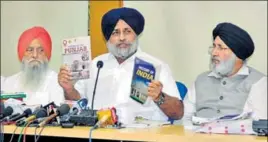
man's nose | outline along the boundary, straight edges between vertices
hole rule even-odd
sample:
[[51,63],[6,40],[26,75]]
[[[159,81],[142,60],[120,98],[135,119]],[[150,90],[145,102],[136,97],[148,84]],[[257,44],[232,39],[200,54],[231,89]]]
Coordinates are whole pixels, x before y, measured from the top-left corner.
[[218,54],[218,50],[215,48],[213,48],[211,52],[212,57],[213,56],[217,56]]
[[37,50],[34,50],[32,56],[33,58],[37,58],[38,54]]
[[123,33],[121,33],[119,37],[120,41],[124,41],[125,39],[125,34]]

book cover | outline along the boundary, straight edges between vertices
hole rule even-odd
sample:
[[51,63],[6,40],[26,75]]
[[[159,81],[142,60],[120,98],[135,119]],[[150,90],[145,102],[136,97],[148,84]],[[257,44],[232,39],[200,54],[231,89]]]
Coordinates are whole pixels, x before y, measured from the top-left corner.
[[151,81],[156,79],[157,77],[157,68],[152,64],[138,57],[136,57],[134,63],[133,73],[131,85],[130,97],[141,104],[143,104],[146,102],[148,95],[148,86]]
[[63,64],[67,65],[71,72],[72,78],[73,80],[77,80],[86,79],[90,78],[90,63],[92,59],[91,58],[91,54],[90,37],[88,36],[84,36],[86,37],[79,37],[64,39],[62,43],[62,48]]

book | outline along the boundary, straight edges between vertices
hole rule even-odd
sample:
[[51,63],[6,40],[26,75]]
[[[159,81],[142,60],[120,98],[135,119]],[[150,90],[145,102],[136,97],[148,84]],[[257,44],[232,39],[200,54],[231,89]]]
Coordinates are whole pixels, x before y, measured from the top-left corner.
[[148,96],[148,87],[149,83],[153,80],[158,80],[158,75],[159,71],[158,67],[157,67],[151,63],[144,60],[139,57],[136,57],[134,63],[133,73],[132,77],[131,86],[130,97],[136,101],[141,104],[145,104],[147,100]]
[[73,80],[77,80],[86,79],[90,78],[90,63],[92,59],[91,58],[91,53],[90,38],[89,36],[85,36],[83,37],[77,37],[65,39],[62,42],[62,48],[63,64],[67,65],[71,72],[71,79]]

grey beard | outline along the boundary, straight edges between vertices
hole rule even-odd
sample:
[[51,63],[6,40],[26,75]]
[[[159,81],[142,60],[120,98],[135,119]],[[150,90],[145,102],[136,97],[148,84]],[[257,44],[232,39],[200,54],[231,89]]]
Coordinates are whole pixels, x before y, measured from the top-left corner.
[[216,66],[212,61],[213,57],[210,59],[210,69],[215,73],[221,76],[221,77],[225,77],[230,75],[232,72],[235,65],[236,59],[236,57],[233,53],[230,58],[228,60],[224,61],[220,60],[219,59],[215,57],[215,59],[219,60],[220,61],[220,62],[221,63]]
[[48,69],[48,61],[46,60],[41,62],[40,64],[36,65],[32,65],[28,63],[29,62],[24,59],[22,61],[22,69],[23,73],[21,81],[21,84],[22,88],[31,91],[35,91],[41,86],[45,79],[46,74]]
[[132,55],[137,51],[138,42],[137,38],[136,40],[131,43],[130,42],[131,46],[128,48],[120,48],[115,46],[117,45],[113,44],[112,44],[108,41],[106,44],[108,49],[110,53],[114,55],[114,56],[122,59],[126,59]]

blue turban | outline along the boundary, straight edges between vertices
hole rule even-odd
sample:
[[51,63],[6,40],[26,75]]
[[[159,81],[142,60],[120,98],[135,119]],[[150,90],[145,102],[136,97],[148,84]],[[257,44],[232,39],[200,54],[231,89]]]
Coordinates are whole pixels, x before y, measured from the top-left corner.
[[231,23],[219,23],[213,31],[213,37],[214,41],[217,36],[219,36],[224,43],[230,48],[237,57],[243,60],[247,59],[249,57],[253,54],[254,50],[254,44],[250,36],[246,31],[235,25]]
[[109,11],[103,16],[101,26],[102,24],[102,31],[104,36],[106,40],[110,40],[109,39],[117,23],[120,19],[124,20],[134,31],[137,34],[135,35],[139,35],[143,30],[145,21],[144,18],[141,13],[136,10],[137,9],[122,7],[124,8],[119,8],[113,9]]

